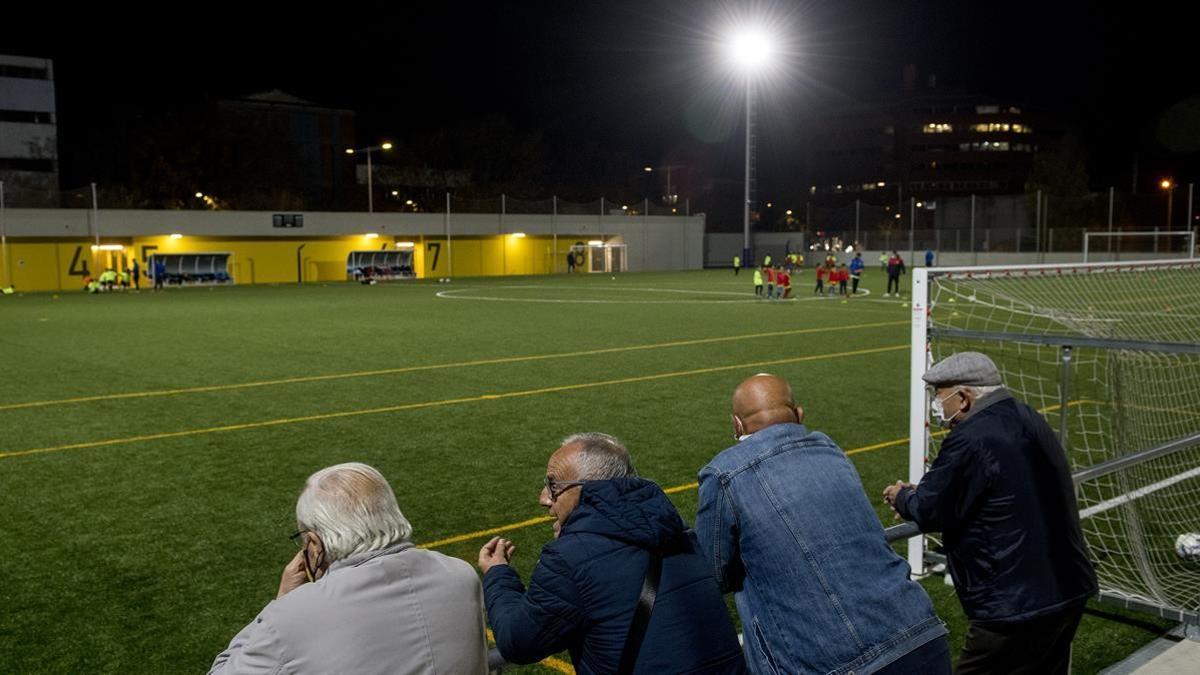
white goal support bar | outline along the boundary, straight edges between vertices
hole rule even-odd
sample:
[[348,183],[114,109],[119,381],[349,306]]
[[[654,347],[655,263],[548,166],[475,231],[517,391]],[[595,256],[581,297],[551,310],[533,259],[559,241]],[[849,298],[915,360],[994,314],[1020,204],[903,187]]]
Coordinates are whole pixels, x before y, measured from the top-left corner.
[[1188,240],[1187,249],[1187,259],[1194,259],[1196,251],[1196,232],[1192,230],[1168,230],[1170,231],[1130,232],[1085,232],[1083,246],[1083,262],[1088,264],[1089,260],[1090,241],[1092,237],[1122,238],[1127,237],[1151,237],[1174,236],[1186,236]]
[[[927,396],[922,377],[929,366],[928,322],[929,314],[929,268],[914,268],[912,280],[910,372],[909,461],[908,481],[914,485],[919,483],[925,471],[928,427]],[[910,567],[914,574],[924,574],[924,537],[913,537],[907,541],[907,555]]]

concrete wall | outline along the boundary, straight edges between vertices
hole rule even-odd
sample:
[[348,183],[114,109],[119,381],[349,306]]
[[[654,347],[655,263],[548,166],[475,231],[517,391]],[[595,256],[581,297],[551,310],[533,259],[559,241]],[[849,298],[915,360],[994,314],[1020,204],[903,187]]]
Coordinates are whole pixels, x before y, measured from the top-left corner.
[[451,214],[448,223],[444,214],[413,213],[305,213],[302,228],[275,228],[271,212],[101,210],[98,216],[101,243],[125,246],[121,256],[91,249],[95,242],[92,211],[81,209],[10,209],[4,214],[9,243],[7,261],[11,281],[20,290],[70,290],[82,287],[84,277],[134,258],[144,262],[152,252],[171,253],[229,252],[232,275],[237,283],[287,283],[346,279],[346,259],[351,251],[412,246],[419,277],[542,274],[566,272],[566,257],[573,244],[596,240],[625,245],[627,271],[666,271],[702,268],[705,216],[605,216],[490,214]]

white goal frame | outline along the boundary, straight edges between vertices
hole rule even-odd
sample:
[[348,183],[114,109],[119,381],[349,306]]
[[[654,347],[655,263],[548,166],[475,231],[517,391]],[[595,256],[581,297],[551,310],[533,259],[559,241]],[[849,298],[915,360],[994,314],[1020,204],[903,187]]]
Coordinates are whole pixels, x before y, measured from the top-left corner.
[[[1164,230],[1160,231],[1118,232],[1085,232],[1083,244],[1083,263],[1089,263],[1090,241],[1092,237],[1103,238],[1142,237],[1177,236],[1186,236],[1188,240],[1186,257],[1194,260],[1196,252],[1196,232],[1192,230]],[[1146,255],[1155,256],[1161,255],[1156,252]],[[1119,260],[1120,254],[1117,250],[1116,254]]]

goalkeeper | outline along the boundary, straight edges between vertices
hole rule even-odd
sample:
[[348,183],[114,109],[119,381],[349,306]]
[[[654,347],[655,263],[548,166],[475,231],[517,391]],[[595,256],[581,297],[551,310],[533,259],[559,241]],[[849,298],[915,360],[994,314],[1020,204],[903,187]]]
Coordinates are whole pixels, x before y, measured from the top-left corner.
[[1018,401],[1003,387],[999,370],[990,358],[978,352],[961,352],[934,365],[922,378],[934,389],[932,411],[951,430],[931,468],[916,486],[900,482],[885,489],[884,498],[900,517],[916,522],[922,532],[941,532],[954,585],[969,623],[956,675],[988,673],[1069,673],[1072,641],[1088,598],[1097,591],[1097,582],[1081,532],[1073,484],[1065,453],[1047,422],[1036,410]]

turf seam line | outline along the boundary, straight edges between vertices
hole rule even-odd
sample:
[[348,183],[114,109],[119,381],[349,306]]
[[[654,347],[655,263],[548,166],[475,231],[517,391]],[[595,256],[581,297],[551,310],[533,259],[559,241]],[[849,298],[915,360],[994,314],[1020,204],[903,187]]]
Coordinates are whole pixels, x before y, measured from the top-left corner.
[[69,450],[119,445],[147,441],[278,426],[314,421],[394,412],[482,401],[488,401],[651,381],[749,368],[796,363],[879,353],[908,349],[908,344],[862,349],[830,354],[811,355],[656,374],[511,392],[507,392],[373,408],[244,423],[96,441],[91,441],[0,453],[0,459]]
[[413,372],[559,359],[586,356],[727,342],[760,338],[779,337],[821,332],[852,330],[907,324],[909,321],[888,321],[845,326],[800,329],[695,339],[559,353],[495,358],[451,363],[418,365],[387,369],[318,375],[249,382],[174,389],[110,394],[4,404],[0,404],[0,410],[10,410],[111,400],[179,395],[193,393],[205,393],[262,387],[399,374]]

